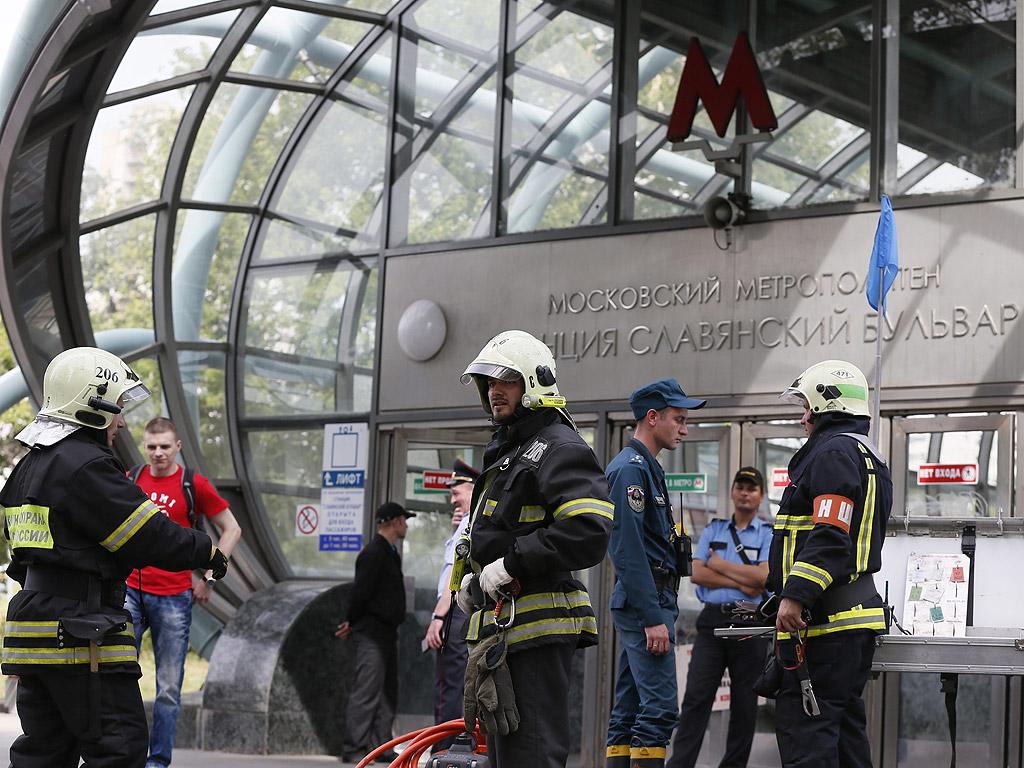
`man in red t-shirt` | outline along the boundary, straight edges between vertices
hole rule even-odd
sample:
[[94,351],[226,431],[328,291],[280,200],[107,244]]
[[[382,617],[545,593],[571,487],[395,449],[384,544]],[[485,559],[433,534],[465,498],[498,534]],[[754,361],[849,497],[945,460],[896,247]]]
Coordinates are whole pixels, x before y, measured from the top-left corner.
[[[156,689],[147,768],[165,768],[171,761],[176,725],[180,709],[180,694],[189,639],[192,603],[203,605],[209,600],[213,587],[212,573],[208,570],[202,578],[194,577],[191,571],[169,572],[146,566],[141,570],[134,570],[129,577],[125,608],[131,612],[137,646],[146,628],[150,628],[156,671]],[[182,486],[183,470],[176,461],[181,445],[174,422],[162,417],[149,421],[144,432],[144,448],[150,463],[142,469],[136,481],[163,513],[182,526],[190,527],[186,497]],[[205,477],[196,473],[194,477],[195,516],[203,515],[220,531],[219,547],[229,559],[242,532],[226,502]]]

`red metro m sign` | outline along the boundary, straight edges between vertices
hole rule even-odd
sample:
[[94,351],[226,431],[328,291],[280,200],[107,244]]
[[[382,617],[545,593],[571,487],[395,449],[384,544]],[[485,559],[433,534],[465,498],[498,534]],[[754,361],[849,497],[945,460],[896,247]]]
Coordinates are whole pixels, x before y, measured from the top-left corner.
[[[740,144],[771,140],[770,131],[778,127],[777,119],[770,102],[765,84],[746,33],[739,31],[720,84],[710,66],[701,43],[696,36],[691,39],[668,128],[667,141],[673,142],[675,150],[701,148],[708,159],[737,156]],[[690,135],[699,100],[703,102],[709,117],[719,137],[724,137],[741,96],[752,124],[761,133],[737,135],[729,150],[714,152],[706,140],[683,141]]]

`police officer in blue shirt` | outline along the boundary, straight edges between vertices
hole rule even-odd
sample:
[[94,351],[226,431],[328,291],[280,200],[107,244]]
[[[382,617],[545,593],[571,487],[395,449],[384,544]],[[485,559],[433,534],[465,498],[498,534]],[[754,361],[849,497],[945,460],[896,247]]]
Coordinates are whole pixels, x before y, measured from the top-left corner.
[[764,664],[767,641],[763,636],[739,640],[714,637],[715,628],[758,624],[752,610],[761,598],[769,568],[768,558],[773,532],[773,527],[756,516],[764,494],[764,480],[760,470],[744,466],[735,476],[731,492],[734,513],[730,519],[714,519],[704,530],[694,551],[692,582],[697,585],[696,596],[705,604],[696,622],[697,636],[692,652],[685,691],[668,768],[693,768],[699,754],[715,696],[725,669],[730,672],[730,716],[725,753],[719,764],[720,768],[741,768],[747,764],[755,728],[757,696],[751,689]]
[[677,687],[673,649],[675,621],[678,613],[676,592],[681,569],[679,540],[672,520],[664,471],[656,458],[662,449],[674,450],[687,432],[686,422],[688,410],[704,407],[706,401],[687,397],[675,379],[663,379],[639,388],[629,399],[636,424],[634,436],[606,470],[615,511],[609,549],[618,579],[609,604],[619,640],[618,673],[607,741],[606,768],[663,768],[667,745],[676,720]]

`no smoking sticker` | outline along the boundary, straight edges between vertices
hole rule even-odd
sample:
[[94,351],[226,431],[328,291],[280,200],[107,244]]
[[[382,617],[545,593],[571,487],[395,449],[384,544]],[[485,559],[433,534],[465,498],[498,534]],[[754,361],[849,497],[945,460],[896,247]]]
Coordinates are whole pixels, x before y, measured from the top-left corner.
[[318,534],[319,520],[319,512],[317,506],[305,504],[307,505],[297,505],[296,510],[296,536],[314,536]]

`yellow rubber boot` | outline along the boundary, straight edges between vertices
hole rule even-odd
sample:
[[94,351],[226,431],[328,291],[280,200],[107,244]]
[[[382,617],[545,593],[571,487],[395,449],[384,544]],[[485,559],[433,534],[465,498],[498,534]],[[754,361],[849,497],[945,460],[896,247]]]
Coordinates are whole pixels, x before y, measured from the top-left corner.
[[623,745],[609,745],[606,749],[606,768],[630,768],[631,749],[629,744]]
[[666,747],[631,746],[630,751],[630,768],[664,768],[666,755]]

